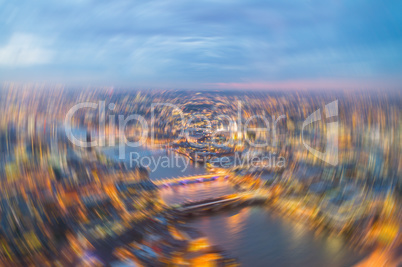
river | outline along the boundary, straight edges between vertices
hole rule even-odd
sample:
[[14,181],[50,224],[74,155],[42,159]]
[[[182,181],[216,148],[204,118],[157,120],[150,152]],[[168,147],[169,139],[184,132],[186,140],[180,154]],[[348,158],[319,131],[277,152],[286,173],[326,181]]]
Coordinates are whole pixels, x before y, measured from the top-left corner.
[[[247,207],[228,211],[223,211],[205,216],[195,218],[188,221],[188,225],[198,229],[207,235],[212,244],[219,246],[238,259],[243,266],[309,266],[316,267],[323,266],[327,267],[352,266],[363,258],[367,254],[351,249],[343,238],[330,236],[323,234],[317,234],[311,230],[303,223],[277,214],[268,208],[260,207]],[[200,200],[232,193],[235,191],[227,181],[215,181],[206,183],[181,186],[174,189],[169,188],[160,190],[161,198],[168,204],[174,204],[189,200]],[[149,166],[150,178],[154,180],[171,177],[195,175],[206,173],[205,166],[191,163],[184,169],[184,165],[175,164],[165,168],[156,164]],[[155,157],[154,163],[158,162],[158,158],[165,157],[176,157],[176,155],[169,154],[162,150],[156,150],[150,151],[145,148],[131,148],[126,151],[127,157],[125,161],[129,164],[131,152],[140,153],[142,157]],[[118,159],[118,150],[110,148],[104,151],[108,156]]]

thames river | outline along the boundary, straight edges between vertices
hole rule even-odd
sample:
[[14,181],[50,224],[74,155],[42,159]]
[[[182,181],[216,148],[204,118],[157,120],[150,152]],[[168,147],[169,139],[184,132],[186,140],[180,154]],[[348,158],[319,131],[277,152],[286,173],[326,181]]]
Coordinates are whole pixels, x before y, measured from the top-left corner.
[[[341,237],[335,237],[324,234],[317,234],[306,226],[306,223],[297,221],[275,213],[267,207],[246,207],[246,208],[223,211],[189,220],[188,225],[198,229],[208,236],[211,243],[224,249],[232,256],[237,258],[243,266],[311,266],[324,267],[352,266],[363,258],[367,254],[351,249]],[[161,198],[168,204],[174,204],[189,200],[195,201],[236,192],[228,181],[215,181],[211,182],[181,186],[174,189],[170,188],[160,190]],[[152,161],[157,164],[149,165],[150,179],[155,180],[172,177],[195,175],[206,173],[205,166],[189,163],[185,170],[183,164],[172,165],[166,168],[157,165],[159,157],[174,157],[169,153],[163,150],[150,151],[144,148],[131,148],[126,151],[127,157],[125,161],[129,163],[129,154],[134,151],[142,157],[155,157]],[[109,149],[104,152],[110,156],[117,159],[117,149]]]

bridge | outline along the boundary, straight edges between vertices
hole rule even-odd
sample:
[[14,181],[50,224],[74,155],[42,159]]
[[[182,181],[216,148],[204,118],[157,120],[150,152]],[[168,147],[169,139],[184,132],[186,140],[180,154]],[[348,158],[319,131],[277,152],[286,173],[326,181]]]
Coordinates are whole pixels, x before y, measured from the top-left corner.
[[203,182],[207,182],[216,180],[221,179],[226,179],[230,176],[219,174],[207,174],[203,175],[199,175],[182,177],[169,178],[158,180],[153,181],[153,183],[159,187],[169,186],[173,186],[191,184]]
[[208,212],[213,212],[221,210],[227,208],[233,208],[241,206],[249,205],[253,205],[265,203],[269,198],[269,196],[254,192],[252,193],[237,193],[229,195],[222,196],[217,198],[213,198],[195,202],[189,202],[182,204],[178,207],[174,209],[178,214],[186,216],[199,215]]

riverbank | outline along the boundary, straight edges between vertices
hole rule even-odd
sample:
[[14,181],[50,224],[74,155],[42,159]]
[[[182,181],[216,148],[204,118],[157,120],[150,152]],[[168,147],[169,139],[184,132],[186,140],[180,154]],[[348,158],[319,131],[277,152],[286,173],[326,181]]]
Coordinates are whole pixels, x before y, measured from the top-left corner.
[[236,259],[229,256],[227,252],[215,246],[212,246],[209,240],[200,232],[193,228],[184,226],[182,223],[178,222],[176,217],[173,212],[166,210],[166,211],[144,221],[136,227],[137,237],[124,240],[119,239],[120,245],[113,248],[113,258],[104,258],[105,262],[112,265],[118,262],[133,262],[142,266],[166,266],[166,264],[175,264],[175,266],[186,266],[190,264],[192,266],[238,266]]

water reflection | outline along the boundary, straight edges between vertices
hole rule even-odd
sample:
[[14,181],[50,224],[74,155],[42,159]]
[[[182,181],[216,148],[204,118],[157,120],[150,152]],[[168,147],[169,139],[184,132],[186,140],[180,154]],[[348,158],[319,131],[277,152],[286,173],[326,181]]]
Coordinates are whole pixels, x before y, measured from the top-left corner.
[[227,225],[228,233],[230,236],[234,236],[241,231],[242,228],[245,227],[246,221],[247,216],[248,218],[249,209],[243,209],[238,212],[238,213],[227,217]]

